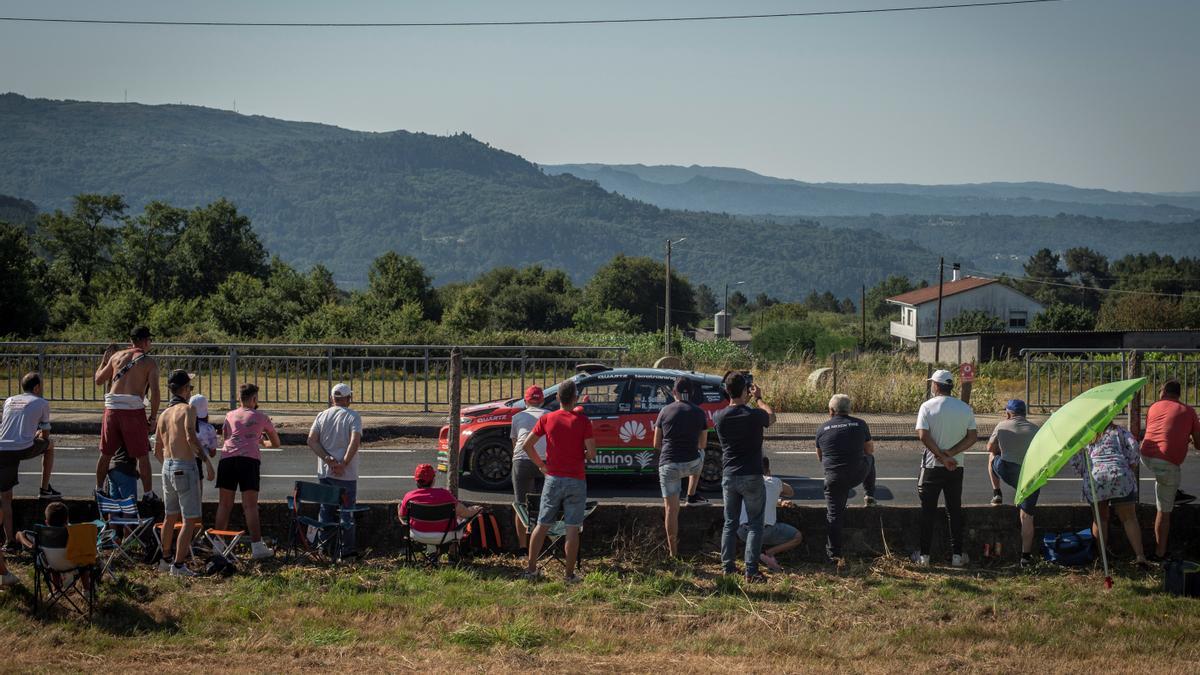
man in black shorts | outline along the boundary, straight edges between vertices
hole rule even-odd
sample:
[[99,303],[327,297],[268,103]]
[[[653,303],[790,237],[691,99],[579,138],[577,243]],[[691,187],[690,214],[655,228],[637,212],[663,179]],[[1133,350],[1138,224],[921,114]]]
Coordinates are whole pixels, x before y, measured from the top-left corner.
[[54,460],[53,444],[50,438],[50,417],[49,402],[42,398],[43,386],[39,373],[29,372],[21,378],[22,393],[8,398],[4,403],[2,420],[0,424],[0,508],[3,512],[3,522],[6,538],[6,550],[16,550],[12,505],[13,489],[18,483],[19,463],[24,460],[42,457],[42,479],[39,494],[41,498],[60,499],[62,495],[51,487],[49,482]]

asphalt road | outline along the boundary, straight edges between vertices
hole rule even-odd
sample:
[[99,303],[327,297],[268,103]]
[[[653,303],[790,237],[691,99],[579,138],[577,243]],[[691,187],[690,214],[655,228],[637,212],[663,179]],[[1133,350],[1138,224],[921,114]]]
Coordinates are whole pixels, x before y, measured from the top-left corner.
[[[364,448],[360,463],[359,500],[396,500],[412,487],[412,471],[419,463],[434,463],[435,439],[398,439]],[[917,505],[916,484],[920,452],[918,441],[877,441],[877,498],[882,504]],[[796,491],[795,503],[816,505],[823,504],[822,473],[811,441],[771,441],[765,446],[775,474],[785,479]],[[93,488],[98,442],[95,436],[55,435],[56,462],[51,483],[67,497],[89,497]],[[264,450],[262,499],[281,500],[291,492],[294,481],[314,479],[316,460],[305,446],[286,446],[278,450]],[[660,495],[656,477],[604,477],[589,479],[589,496],[614,499],[625,502],[660,502]],[[986,504],[992,496],[985,470],[986,452],[981,442],[965,458],[964,504]],[[1041,503],[1080,503],[1081,480],[1067,468],[1042,491]],[[35,496],[41,468],[36,459],[21,463],[20,484],[14,491],[17,496]],[[1200,458],[1193,457],[1183,465],[1183,488],[1191,493],[1200,488]],[[507,493],[463,490],[464,500],[501,503],[511,499]],[[1153,503],[1153,481],[1143,477],[1141,502]],[[211,483],[205,483],[205,501],[215,500],[216,491]],[[1014,491],[1004,486],[1005,499],[1011,501]],[[155,475],[156,490],[161,494],[160,479]],[[856,490],[851,499],[861,499],[861,490]]]

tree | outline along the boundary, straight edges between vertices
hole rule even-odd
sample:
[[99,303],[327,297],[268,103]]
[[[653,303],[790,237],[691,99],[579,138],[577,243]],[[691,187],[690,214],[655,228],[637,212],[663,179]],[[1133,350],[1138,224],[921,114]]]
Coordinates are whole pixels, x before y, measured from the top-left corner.
[[868,316],[878,319],[886,318],[895,314],[896,310],[895,306],[887,303],[886,299],[921,288],[927,287],[928,283],[921,281],[918,285],[906,277],[897,275],[891,275],[868,290],[866,300]]
[[739,290],[732,292],[728,297],[728,306],[727,310],[730,315],[735,315],[747,307],[748,303],[747,297]]
[[187,295],[187,289],[181,287],[178,271],[171,264],[176,258],[172,254],[187,223],[187,211],[159,202],[150,202],[140,216],[125,219],[123,227],[119,231],[119,242],[113,254],[112,285],[132,284],[143,296],[156,300],[160,300]]
[[384,312],[398,311],[406,305],[413,304],[421,308],[423,317],[431,318],[435,316],[436,302],[430,278],[421,263],[411,256],[402,256],[394,251],[389,251],[374,260],[368,273],[368,294]]
[[1063,303],[1053,303],[1044,311],[1033,318],[1028,329],[1032,331],[1088,331],[1093,329],[1095,324],[1095,314],[1081,306]]
[[[1111,284],[1109,276],[1109,263],[1105,256],[1087,247],[1076,247],[1067,250],[1064,255],[1067,271],[1074,277],[1074,281],[1083,286],[1101,289],[1108,288]],[[1093,311],[1099,309],[1101,302],[1101,295],[1099,291],[1091,290],[1081,290],[1077,292],[1078,302]]]
[[184,297],[206,296],[212,293],[234,272],[260,279],[266,278],[268,272],[266,251],[254,231],[248,218],[239,214],[232,202],[222,199],[205,206],[188,211],[186,223],[168,259],[178,281],[178,294]]
[[1044,247],[1030,257],[1024,265],[1025,280],[1018,283],[1018,289],[1044,304],[1050,304],[1054,302],[1070,302],[1073,290],[1062,285],[1067,282],[1068,273],[1059,267],[1060,257]]
[[[647,257],[630,257],[620,254],[598,269],[584,290],[585,302],[597,310],[620,309],[639,319],[642,330],[651,331],[661,327],[662,308],[665,292],[664,270],[661,263]],[[680,327],[694,322],[696,315],[695,297],[690,283],[673,270],[671,280],[672,323]]]
[[0,335],[28,337],[38,334],[46,327],[47,312],[43,303],[44,299],[40,289],[45,271],[43,261],[34,253],[28,236],[21,227],[0,222],[0,308]]
[[857,307],[853,300],[846,296],[839,304],[838,311],[843,314],[857,314]]
[[1183,328],[1184,318],[1179,301],[1167,297],[1129,293],[1121,293],[1108,298],[1102,306],[1096,320],[1096,330],[1146,330]]
[[57,292],[75,293],[86,303],[93,301],[97,294],[94,281],[111,263],[112,247],[117,235],[118,225],[122,223],[127,205],[120,195],[81,194],[75,197],[70,214],[59,210],[39,216],[37,222],[37,244],[46,251],[51,261],[48,278]]
[[695,288],[697,311],[699,319],[711,319],[719,309],[718,300],[713,290],[707,285],[702,283]]
[[621,309],[599,309],[590,305],[585,305],[578,310],[573,317],[573,323],[578,330],[589,332],[618,333],[636,333],[640,327],[640,320]]
[[1000,318],[989,312],[982,310],[970,310],[961,313],[946,323],[944,327],[944,334],[966,334],[984,332],[1004,331],[1004,323]]

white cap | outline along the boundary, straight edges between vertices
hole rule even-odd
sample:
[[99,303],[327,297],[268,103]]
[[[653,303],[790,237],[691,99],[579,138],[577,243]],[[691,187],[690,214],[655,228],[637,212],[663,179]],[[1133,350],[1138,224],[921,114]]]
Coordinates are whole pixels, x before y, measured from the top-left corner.
[[198,394],[193,396],[189,399],[189,403],[194,409],[195,407],[197,417],[201,418],[208,417],[208,400],[204,395]]
[[349,385],[343,383],[339,383],[334,385],[331,391],[331,396],[338,398],[344,398],[352,395],[352,391]]
[[934,371],[927,381],[935,382],[944,385],[953,385],[953,376],[949,371],[940,369],[935,371]]

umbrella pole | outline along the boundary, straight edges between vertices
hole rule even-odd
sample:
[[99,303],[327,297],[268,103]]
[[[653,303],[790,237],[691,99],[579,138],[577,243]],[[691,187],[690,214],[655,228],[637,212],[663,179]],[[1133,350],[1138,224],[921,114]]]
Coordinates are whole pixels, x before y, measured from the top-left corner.
[[1085,465],[1089,483],[1094,516],[1100,548],[1106,588],[1112,588],[1112,582],[1107,557],[1107,549],[1105,539],[1105,523],[1100,522],[1100,514],[1096,497],[1096,486],[1093,474],[1090,453],[1085,446],[1083,451],[1085,459]]

